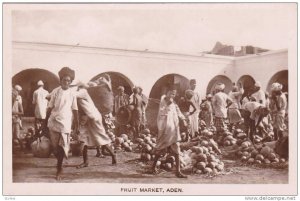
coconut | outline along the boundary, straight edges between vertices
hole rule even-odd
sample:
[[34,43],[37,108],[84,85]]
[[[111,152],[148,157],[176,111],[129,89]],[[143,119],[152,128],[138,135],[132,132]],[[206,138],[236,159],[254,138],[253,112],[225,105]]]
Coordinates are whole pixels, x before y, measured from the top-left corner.
[[215,168],[219,171],[223,171],[224,168],[225,167],[219,164],[217,164]]
[[153,149],[152,148],[150,145],[146,145],[145,149],[149,152]]
[[199,154],[203,153],[203,148],[201,147],[197,147],[196,149],[196,153]]
[[287,161],[283,158],[281,158],[280,161],[280,163],[285,163]]
[[258,160],[263,161],[264,160],[264,156],[260,154],[256,155],[255,159]]
[[236,134],[243,133],[243,130],[241,129],[236,129],[235,132]]
[[213,155],[209,155],[211,156],[207,157],[208,162],[215,162],[216,160],[215,156]]
[[126,142],[125,142],[121,145],[125,148],[130,147],[130,145]]
[[255,164],[261,164],[263,162],[260,160],[255,160]]
[[197,161],[203,162],[207,162],[207,156],[204,154],[198,154],[197,157]]
[[247,156],[242,156],[241,159],[241,161],[245,162],[246,160],[247,162]]
[[206,174],[211,173],[212,173],[212,169],[207,167],[206,167],[203,172]]
[[201,143],[201,146],[203,146],[207,147],[209,144],[209,142],[205,140],[204,139]]
[[228,140],[227,139],[224,143],[224,146],[230,146],[231,144],[232,143]]
[[242,156],[243,154],[243,153],[240,149],[237,153],[237,156]]
[[270,164],[271,163],[269,159],[265,158],[263,161],[263,163],[268,164]]
[[149,154],[145,154],[145,157],[146,161],[150,161],[151,159],[151,155]]
[[175,162],[175,157],[173,156],[168,156],[166,160],[166,162],[172,163]]
[[125,134],[121,134],[120,137],[124,139],[125,143],[128,139],[128,136]]
[[239,139],[243,139],[247,137],[247,134],[246,134],[242,132],[243,133],[239,133],[235,136]]
[[158,167],[162,164],[161,161],[157,161],[156,163],[156,167]]
[[144,134],[150,134],[151,133],[149,129],[145,129],[141,132]]
[[156,143],[156,138],[151,138],[152,142],[155,143]]
[[269,157],[269,156],[273,151],[269,146],[265,146],[261,149],[260,154],[261,154],[265,157]]
[[247,162],[250,164],[253,164],[255,160],[254,158],[249,158]]
[[132,147],[128,146],[129,147],[125,147],[125,151],[130,152],[132,152],[133,148],[132,150]]
[[201,174],[204,173],[200,170],[198,169],[194,172],[197,174]]
[[197,169],[202,170],[204,170],[206,166],[206,163],[204,162],[198,162],[196,165]]
[[255,158],[257,154],[258,154],[260,153],[256,150],[253,150],[251,153],[251,157],[254,158]]
[[117,145],[120,145],[124,143],[124,139],[120,137],[117,137],[115,141]]
[[171,170],[172,168],[172,164],[170,163],[165,163],[165,167],[167,170]]
[[230,141],[235,140],[233,136],[231,135],[227,136],[223,139],[226,141],[226,140]]

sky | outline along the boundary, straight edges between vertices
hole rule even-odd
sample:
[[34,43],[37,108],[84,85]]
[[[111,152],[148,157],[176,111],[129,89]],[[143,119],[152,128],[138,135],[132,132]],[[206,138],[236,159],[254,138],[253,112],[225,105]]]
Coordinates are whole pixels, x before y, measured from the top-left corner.
[[198,54],[202,52],[211,50],[217,41],[219,41],[224,44],[239,46],[251,45],[273,50],[288,48],[289,42],[293,36],[291,26],[295,26],[296,9],[295,4],[278,4],[165,4],[147,5],[145,4],[136,6],[126,5],[117,5],[113,6],[101,5],[90,5],[90,9],[73,9],[66,7],[62,9],[50,9],[45,6],[39,9],[15,10],[12,13],[12,40],[19,41],[53,43],[111,48],[134,50],[177,53]]

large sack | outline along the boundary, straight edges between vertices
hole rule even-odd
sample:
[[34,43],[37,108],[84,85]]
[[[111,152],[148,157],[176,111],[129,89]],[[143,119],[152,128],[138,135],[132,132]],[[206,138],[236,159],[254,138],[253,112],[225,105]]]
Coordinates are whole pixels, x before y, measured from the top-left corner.
[[37,140],[36,140],[31,144],[32,152],[35,157],[42,158],[46,158],[50,157],[51,153],[51,143],[49,139],[47,137],[43,136],[41,138],[37,138]]
[[286,136],[276,142],[275,152],[281,156],[283,158],[288,158],[289,154],[289,141],[288,136]]
[[87,90],[96,107],[102,115],[107,114],[113,112],[114,100],[113,92],[105,85],[97,85],[99,86],[89,87]]
[[131,122],[132,114],[133,109],[134,111],[134,106],[130,105],[126,105],[128,106],[123,106],[120,108],[119,109],[116,114],[116,120],[118,124],[122,125],[126,125],[130,123]]

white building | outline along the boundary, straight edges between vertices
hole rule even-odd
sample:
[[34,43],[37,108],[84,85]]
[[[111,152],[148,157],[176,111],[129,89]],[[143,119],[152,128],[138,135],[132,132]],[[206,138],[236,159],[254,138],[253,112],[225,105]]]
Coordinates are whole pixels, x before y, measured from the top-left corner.
[[99,74],[108,72],[112,77],[113,81],[113,85],[125,85],[127,93],[130,93],[132,85],[139,85],[144,89],[144,93],[152,98],[157,99],[164,90],[164,85],[169,82],[180,83],[180,87],[183,91],[188,86],[188,79],[196,79],[198,84],[197,89],[203,97],[210,92],[216,82],[223,81],[226,85],[226,91],[230,90],[234,82],[243,81],[245,85],[252,84],[255,80],[260,81],[264,90],[268,91],[270,84],[275,81],[280,82],[284,85],[284,91],[288,91],[288,49],[267,52],[253,55],[238,57],[231,57],[207,54],[197,55],[190,55],[158,52],[126,50],[94,47],[74,46],[67,45],[23,42],[18,42],[14,41],[12,51],[12,67],[13,76],[12,83],[21,85],[25,91],[23,92],[24,102],[25,112],[30,110],[30,102],[35,85],[39,79],[43,79],[50,90],[58,85],[58,78],[57,74],[61,67],[66,66],[73,68],[76,72],[76,76],[75,80],[80,80],[86,82],[96,78]]

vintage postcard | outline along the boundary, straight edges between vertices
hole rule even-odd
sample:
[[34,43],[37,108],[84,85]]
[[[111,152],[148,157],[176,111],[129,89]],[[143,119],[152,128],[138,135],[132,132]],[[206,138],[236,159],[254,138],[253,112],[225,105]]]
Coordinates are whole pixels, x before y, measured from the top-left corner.
[[[220,195],[297,196],[297,147],[297,3],[153,3],[33,4],[3,3],[3,196],[32,195]],[[284,197],[291,200],[296,197]]]

